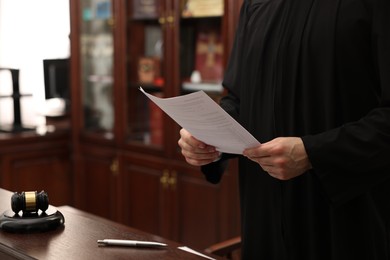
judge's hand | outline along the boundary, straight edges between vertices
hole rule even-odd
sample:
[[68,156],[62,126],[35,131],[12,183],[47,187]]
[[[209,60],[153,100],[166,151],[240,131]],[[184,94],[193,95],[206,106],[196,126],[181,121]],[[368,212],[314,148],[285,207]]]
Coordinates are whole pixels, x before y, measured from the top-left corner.
[[220,154],[214,147],[206,144],[198,140],[191,135],[188,131],[183,128],[180,130],[180,134],[181,138],[179,139],[178,144],[181,148],[181,152],[184,157],[189,164],[196,166],[202,166],[210,163],[214,161],[219,158]]
[[259,164],[269,175],[280,180],[289,180],[302,174],[312,168],[311,164],[309,160],[303,143],[300,137],[281,137],[259,145],[258,147],[247,149],[243,152],[244,156],[245,156]]

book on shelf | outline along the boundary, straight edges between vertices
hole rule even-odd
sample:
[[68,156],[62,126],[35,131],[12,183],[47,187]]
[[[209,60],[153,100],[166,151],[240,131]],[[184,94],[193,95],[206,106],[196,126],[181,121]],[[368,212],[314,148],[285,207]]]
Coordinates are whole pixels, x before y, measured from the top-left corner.
[[99,19],[107,19],[111,18],[111,2],[106,0],[104,0],[96,3],[96,18]]
[[133,0],[133,19],[154,19],[159,17],[159,4],[157,0]]
[[[164,112],[153,102],[149,100],[148,99],[149,113],[149,119],[150,143],[153,145],[162,146],[163,144],[163,120]],[[163,97],[162,93],[155,93],[155,96],[162,97]]]
[[195,70],[200,73],[201,81],[206,82],[210,82],[217,83],[222,81],[223,73],[223,49],[222,38],[220,33],[216,31],[211,30],[209,31],[202,31],[198,32],[196,41],[195,54]]
[[205,17],[222,16],[224,13],[224,0],[183,0],[182,17],[188,18],[189,17]]

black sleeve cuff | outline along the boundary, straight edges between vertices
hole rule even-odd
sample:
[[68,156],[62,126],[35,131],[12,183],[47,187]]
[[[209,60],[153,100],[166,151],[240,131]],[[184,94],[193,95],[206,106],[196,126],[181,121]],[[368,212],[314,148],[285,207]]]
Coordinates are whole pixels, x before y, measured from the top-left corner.
[[233,157],[236,155],[226,154],[223,153],[220,159],[212,163],[202,166],[201,165],[201,170],[203,174],[204,174],[207,181],[214,184],[218,184],[221,181],[223,174],[227,168],[228,164],[228,159]]

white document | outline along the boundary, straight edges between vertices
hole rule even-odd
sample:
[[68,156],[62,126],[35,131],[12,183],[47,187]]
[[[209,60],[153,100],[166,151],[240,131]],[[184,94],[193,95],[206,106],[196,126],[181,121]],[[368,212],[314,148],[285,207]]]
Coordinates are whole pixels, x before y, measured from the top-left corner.
[[183,247],[178,247],[178,249],[194,254],[210,260],[217,260],[214,258],[212,258],[203,254],[200,253],[186,246],[181,246]]
[[209,145],[216,147],[217,151],[234,154],[241,154],[247,148],[258,146],[260,143],[243,127],[236,121],[214,101],[203,91],[194,92],[186,95],[169,98],[159,98],[147,93],[140,87],[141,91],[183,128],[190,132],[194,137]]

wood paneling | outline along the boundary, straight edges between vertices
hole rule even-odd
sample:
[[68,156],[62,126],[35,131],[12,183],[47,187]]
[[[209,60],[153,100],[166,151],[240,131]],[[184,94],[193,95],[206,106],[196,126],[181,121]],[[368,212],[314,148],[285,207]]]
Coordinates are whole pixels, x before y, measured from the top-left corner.
[[55,133],[45,136],[41,136],[31,133],[19,135],[3,135],[3,139],[0,142],[0,164],[1,168],[0,183],[2,187],[15,192],[30,191],[37,190],[35,191],[45,190],[49,196],[50,203],[54,205],[59,205],[72,204],[73,200],[72,180],[71,169],[69,139],[69,135],[66,133],[59,134]]

